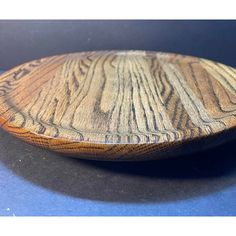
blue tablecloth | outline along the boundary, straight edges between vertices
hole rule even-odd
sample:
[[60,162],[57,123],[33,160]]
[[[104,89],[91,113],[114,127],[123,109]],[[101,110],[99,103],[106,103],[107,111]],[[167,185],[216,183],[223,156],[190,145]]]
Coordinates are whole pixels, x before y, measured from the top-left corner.
[[80,215],[162,215],[236,215],[236,146],[234,141],[207,151],[168,160],[150,162],[130,163],[115,163],[88,161],[84,161],[66,157],[29,145],[13,137],[1,130],[0,137],[0,216],[15,216]]

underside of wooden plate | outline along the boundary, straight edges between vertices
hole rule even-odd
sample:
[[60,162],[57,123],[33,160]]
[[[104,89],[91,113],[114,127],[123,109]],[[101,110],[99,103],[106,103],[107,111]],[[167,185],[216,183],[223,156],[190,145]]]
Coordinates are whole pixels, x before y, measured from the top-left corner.
[[186,153],[216,145],[234,137],[236,121],[236,70],[231,67],[215,62],[204,59],[168,53],[137,51],[98,51],[69,54],[49,57],[29,62],[14,68],[0,76],[0,121],[1,127],[10,133],[32,144],[55,151],[82,158],[102,160],[146,160]]

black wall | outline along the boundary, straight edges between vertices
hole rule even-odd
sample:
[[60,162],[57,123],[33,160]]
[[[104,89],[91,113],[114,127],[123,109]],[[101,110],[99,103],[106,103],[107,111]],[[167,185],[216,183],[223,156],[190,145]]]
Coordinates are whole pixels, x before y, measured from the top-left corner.
[[50,21],[46,20],[42,21],[8,21],[2,20],[0,23],[0,69],[8,69],[18,64],[34,59],[51,55],[79,51],[117,49],[129,49],[154,50],[174,52],[208,58],[236,67],[236,21],[109,21],[79,21]]

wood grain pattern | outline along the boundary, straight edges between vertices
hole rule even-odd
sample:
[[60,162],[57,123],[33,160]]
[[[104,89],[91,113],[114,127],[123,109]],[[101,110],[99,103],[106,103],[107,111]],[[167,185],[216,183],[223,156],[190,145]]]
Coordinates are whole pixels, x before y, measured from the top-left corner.
[[[14,68],[0,76],[0,121],[1,127],[16,136],[30,143],[59,152],[84,158],[114,160],[143,160],[168,156],[214,145],[226,140],[229,135],[225,135],[226,130],[234,131],[236,123],[236,70],[230,67],[209,60],[174,54],[138,51],[99,51],[93,52],[76,53],[45,58],[27,63]],[[219,139],[220,135],[224,135],[224,139]],[[202,139],[207,140],[203,146]]]

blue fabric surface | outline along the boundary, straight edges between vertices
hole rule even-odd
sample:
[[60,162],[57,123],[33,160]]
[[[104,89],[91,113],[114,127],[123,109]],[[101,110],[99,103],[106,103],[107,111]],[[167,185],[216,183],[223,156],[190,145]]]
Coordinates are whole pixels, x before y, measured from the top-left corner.
[[92,215],[235,215],[236,211],[235,201],[236,187],[232,186],[218,192],[203,196],[196,197],[180,201],[176,201],[165,203],[114,203],[108,202],[94,201],[79,198],[75,198],[51,191],[35,185],[19,177],[3,166],[1,166],[0,169],[1,184],[0,215],[8,216],[19,215],[39,215]]
[[21,178],[13,173],[8,169],[1,165],[0,168],[0,175],[1,181],[0,186],[1,190],[0,205],[0,215],[8,216],[45,215],[105,215],[186,215],[235,215],[236,211],[235,201],[236,187],[232,186],[220,191],[204,196],[194,197],[189,199],[164,203],[116,203],[82,199],[80,198],[75,198],[52,191],[33,184]]
[[203,152],[173,160],[142,163],[109,163],[87,162],[65,157],[28,145],[0,130],[0,216],[37,216],[80,215],[84,216],[91,215],[135,215],[154,215],[158,216],[173,215],[236,215],[236,148],[233,141],[222,146]]

